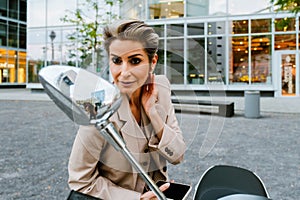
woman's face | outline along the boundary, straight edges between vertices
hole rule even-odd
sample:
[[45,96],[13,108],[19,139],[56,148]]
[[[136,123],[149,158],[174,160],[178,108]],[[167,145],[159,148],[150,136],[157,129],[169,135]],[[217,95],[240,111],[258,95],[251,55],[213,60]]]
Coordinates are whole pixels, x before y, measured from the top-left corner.
[[111,44],[109,48],[109,60],[110,70],[115,83],[122,93],[124,93],[130,96],[138,89],[143,86],[147,79],[150,72],[153,71],[155,66],[157,62],[157,56],[154,56],[150,65],[149,64],[149,60],[148,56],[144,50],[143,46],[140,42],[129,40],[114,40]]

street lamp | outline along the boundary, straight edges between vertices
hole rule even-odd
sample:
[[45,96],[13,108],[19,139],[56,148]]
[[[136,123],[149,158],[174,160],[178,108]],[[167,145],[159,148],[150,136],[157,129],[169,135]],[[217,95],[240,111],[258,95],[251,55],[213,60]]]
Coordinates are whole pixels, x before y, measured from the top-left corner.
[[54,46],[53,42],[56,36],[56,33],[53,31],[52,30],[49,36],[51,40],[52,54],[52,60],[51,60],[53,63],[54,59]]

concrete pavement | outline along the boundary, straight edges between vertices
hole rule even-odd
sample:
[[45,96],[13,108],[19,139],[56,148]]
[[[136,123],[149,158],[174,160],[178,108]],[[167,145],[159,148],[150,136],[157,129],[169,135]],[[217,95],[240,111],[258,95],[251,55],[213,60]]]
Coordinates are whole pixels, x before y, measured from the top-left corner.
[[[170,177],[176,181],[192,185],[194,189],[202,174],[210,167],[214,165],[223,164],[238,166],[252,170],[262,178],[272,199],[283,200],[294,200],[300,197],[300,184],[299,179],[300,175],[299,130],[300,119],[299,104],[299,98],[261,98],[261,108],[263,117],[259,119],[249,119],[242,116],[244,104],[244,97],[234,98],[230,97],[226,100],[233,100],[236,105],[236,116],[229,118],[199,114],[177,113],[178,120],[187,144],[184,162],[176,166],[168,165]],[[31,91],[24,89],[0,89],[0,131],[1,135],[0,146],[0,199],[7,200],[13,199],[24,200],[49,199],[66,199],[69,192],[67,183],[68,175],[67,169],[68,159],[76,132],[78,127],[53,103],[45,93]],[[187,200],[192,200],[193,191]]]

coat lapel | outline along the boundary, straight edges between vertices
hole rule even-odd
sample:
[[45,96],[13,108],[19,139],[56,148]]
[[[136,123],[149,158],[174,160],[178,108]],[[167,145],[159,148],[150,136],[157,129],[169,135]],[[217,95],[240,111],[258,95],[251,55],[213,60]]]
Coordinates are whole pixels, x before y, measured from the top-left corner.
[[[122,102],[120,107],[116,113],[110,118],[110,121],[117,125],[117,130],[119,130],[126,144],[126,146],[131,153],[133,155],[137,162],[140,162],[140,154],[141,156],[140,150],[147,142],[146,138],[145,138],[144,134],[134,118],[133,114],[131,112],[128,99],[126,95],[122,95]],[[137,178],[138,174],[134,172],[133,177],[133,185],[136,185]],[[132,170],[136,172],[136,171],[132,165]]]

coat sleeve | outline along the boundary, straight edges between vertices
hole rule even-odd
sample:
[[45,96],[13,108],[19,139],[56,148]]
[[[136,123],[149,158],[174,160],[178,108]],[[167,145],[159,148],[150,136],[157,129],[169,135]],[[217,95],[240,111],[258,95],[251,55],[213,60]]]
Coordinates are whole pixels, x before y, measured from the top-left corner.
[[97,167],[101,151],[105,143],[105,141],[101,135],[98,132],[95,127],[91,126],[80,126],[74,142],[69,161],[68,169],[69,175],[69,180],[68,180],[70,189],[94,196],[103,199],[135,199],[139,200],[141,195],[140,193],[120,187],[116,185],[106,178],[100,175]]
[[161,140],[160,140],[153,134],[150,139],[149,144],[150,147],[155,149],[159,151],[159,153],[171,163],[176,164],[182,161],[185,151],[186,147],[184,139],[176,117],[173,105],[171,101],[171,95],[170,84],[168,80],[165,76],[158,76],[155,80],[157,85],[158,91],[158,105],[156,105],[158,112],[160,112],[160,116],[162,116],[164,121],[164,125],[163,132]]

